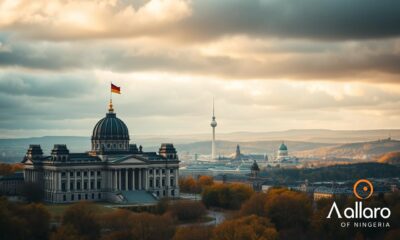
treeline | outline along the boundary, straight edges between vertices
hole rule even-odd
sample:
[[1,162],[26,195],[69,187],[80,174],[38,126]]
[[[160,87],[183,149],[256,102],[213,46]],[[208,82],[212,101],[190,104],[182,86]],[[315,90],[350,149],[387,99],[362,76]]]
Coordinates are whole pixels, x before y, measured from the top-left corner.
[[43,204],[37,203],[26,204],[12,203],[6,200],[6,198],[0,198],[0,240],[18,240],[22,239],[39,240],[95,240],[99,239],[104,240],[118,239],[123,240],[166,240],[173,239],[178,225],[187,222],[195,222],[206,214],[206,208],[201,202],[181,200],[170,203],[167,201],[161,201],[157,207],[158,211],[157,214],[153,214],[145,212],[138,213],[123,209],[112,210],[105,212],[100,209],[96,204],[82,201],[71,205],[63,212],[59,224],[55,224],[51,227],[52,218],[48,210]]
[[240,183],[228,183],[230,184],[215,183],[211,176],[199,176],[196,180],[192,177],[183,177],[179,179],[180,191],[184,193],[201,193],[201,198],[203,203],[208,207],[215,207],[227,209],[239,209],[243,202],[249,199],[254,192],[250,186]]
[[[144,212],[138,213],[123,209],[104,212],[100,211],[97,205],[87,202],[81,202],[73,204],[64,211],[60,224],[50,227],[51,217],[46,208],[40,204],[23,204],[9,203],[5,198],[0,199],[0,239],[12,240],[16,239],[67,240],[93,240],[97,239],[104,240],[233,240],[318,240],[322,239],[331,240],[341,239],[374,240],[382,239],[387,240],[400,239],[400,194],[397,192],[389,194],[375,196],[362,202],[364,207],[388,207],[391,211],[391,217],[384,220],[390,223],[390,228],[344,228],[339,225],[344,219],[326,218],[334,200],[339,208],[354,207],[354,197],[343,197],[332,199],[325,199],[315,202],[306,194],[282,188],[272,188],[266,193],[252,193],[249,199],[242,204],[238,210],[232,212],[229,218],[217,226],[200,224],[180,225],[186,219],[197,219],[206,212],[204,208],[198,201],[178,201],[166,207],[164,213],[154,214]],[[383,221],[383,219],[371,219],[371,221]]]
[[310,181],[341,181],[364,178],[385,178],[396,177],[400,176],[400,167],[392,165],[379,163],[358,163],[356,164],[336,165],[327,167],[323,167],[314,169],[281,169],[271,170],[266,172],[262,172],[261,176],[265,177],[269,177],[279,182],[298,181],[302,181],[306,179]]
[[0,176],[9,175],[14,173],[14,172],[23,170],[23,165],[20,163],[9,164],[5,163],[0,163]]

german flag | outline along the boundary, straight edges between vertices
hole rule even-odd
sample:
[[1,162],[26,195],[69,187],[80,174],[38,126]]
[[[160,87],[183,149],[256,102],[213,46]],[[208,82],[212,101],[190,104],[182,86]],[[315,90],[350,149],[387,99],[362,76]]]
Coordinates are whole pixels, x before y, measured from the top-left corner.
[[111,83],[111,92],[114,93],[121,94],[120,89],[121,88]]

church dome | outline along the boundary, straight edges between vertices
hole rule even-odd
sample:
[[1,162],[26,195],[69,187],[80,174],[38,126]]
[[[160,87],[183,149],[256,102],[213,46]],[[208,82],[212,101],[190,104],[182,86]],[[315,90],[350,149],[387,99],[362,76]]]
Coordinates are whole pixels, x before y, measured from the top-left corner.
[[112,112],[108,112],[105,117],[98,121],[93,130],[92,139],[93,140],[129,140],[129,134],[128,129],[126,125],[123,121],[116,117],[116,114]]
[[288,150],[286,145],[283,143],[282,143],[279,148],[280,151],[287,151]]

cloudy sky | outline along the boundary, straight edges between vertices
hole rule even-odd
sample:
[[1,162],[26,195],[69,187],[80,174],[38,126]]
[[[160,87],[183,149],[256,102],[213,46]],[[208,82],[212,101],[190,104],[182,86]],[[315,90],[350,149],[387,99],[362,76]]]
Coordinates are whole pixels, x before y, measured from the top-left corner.
[[110,81],[122,87],[122,95],[114,96],[115,109],[118,116],[126,122],[132,134],[185,134],[210,132],[211,98],[215,97],[218,131],[223,132],[250,131],[272,131],[315,128],[334,129],[377,129],[400,128],[400,0],[213,0],[98,0],[94,1],[18,0],[0,0],[0,138],[54,135],[71,135],[90,136],[93,125],[106,113]]

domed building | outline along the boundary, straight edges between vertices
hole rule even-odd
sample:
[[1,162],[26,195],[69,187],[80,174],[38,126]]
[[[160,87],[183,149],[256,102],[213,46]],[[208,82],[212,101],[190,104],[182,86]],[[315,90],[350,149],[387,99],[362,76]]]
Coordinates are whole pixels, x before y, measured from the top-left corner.
[[179,159],[173,144],[167,143],[162,144],[158,152],[144,152],[142,146],[138,148],[136,144],[130,144],[130,137],[128,128],[124,122],[118,118],[110,101],[109,110],[105,117],[99,120],[94,126],[91,141],[92,150],[82,153],[71,153],[65,144],[55,144],[50,155],[44,155],[40,145],[30,145],[22,162],[24,166],[24,178],[26,182],[36,183],[43,188],[45,195],[45,201],[53,203],[65,203],[83,200],[98,201],[107,201],[116,203],[131,204],[156,203],[158,198],[165,197],[179,197],[179,188],[178,184],[179,172]]
[[279,148],[278,153],[278,157],[277,155],[278,159],[280,157],[287,157],[288,155],[288,150],[287,146],[283,143],[285,142],[282,142]]
[[290,156],[289,154],[287,145],[286,145],[283,141],[279,147],[276,157],[272,163],[274,165],[286,166],[293,165],[297,165],[299,161],[298,162],[298,158],[294,156]]

